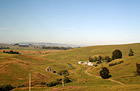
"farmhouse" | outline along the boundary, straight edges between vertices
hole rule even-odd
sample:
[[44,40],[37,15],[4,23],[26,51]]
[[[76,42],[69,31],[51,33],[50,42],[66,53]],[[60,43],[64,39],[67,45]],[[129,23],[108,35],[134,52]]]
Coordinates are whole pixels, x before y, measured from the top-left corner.
[[49,65],[45,70],[48,72],[53,72],[53,67],[52,69]]
[[78,64],[82,64],[84,62],[79,61]]
[[95,65],[91,62],[87,62],[89,63],[86,65],[90,66],[94,66]]

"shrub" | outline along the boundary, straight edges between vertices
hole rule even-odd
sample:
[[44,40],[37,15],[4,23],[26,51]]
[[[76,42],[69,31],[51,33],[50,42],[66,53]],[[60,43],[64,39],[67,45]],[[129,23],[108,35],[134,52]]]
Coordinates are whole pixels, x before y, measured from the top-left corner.
[[64,77],[64,83],[68,83],[72,81],[67,77]]
[[89,56],[89,62],[96,62],[97,61],[97,57],[95,57]]
[[89,62],[94,62],[103,60],[103,58],[100,54],[100,56],[92,56],[94,57],[90,56],[89,57]]
[[46,82],[40,82],[41,85],[46,85]]
[[139,76],[140,76],[140,64],[136,63],[136,65],[137,71],[136,71]]
[[11,86],[13,85],[6,84],[2,84],[4,85],[0,85],[0,91],[9,91],[15,88],[16,87]]
[[108,56],[106,56],[105,59],[107,63],[112,61],[112,59]]
[[46,86],[50,87],[55,86],[61,83],[58,81],[51,81],[53,82],[49,82]]
[[100,72],[100,76],[104,79],[111,77],[111,75],[109,75],[109,69],[105,67],[102,67],[102,70]]
[[[59,84],[62,84],[62,78],[59,78],[55,81],[49,82],[49,83],[45,85],[49,87],[55,86]],[[68,83],[72,81],[67,77],[65,76],[63,80],[65,82],[63,83]]]
[[103,59],[101,55],[99,56],[99,60],[102,60]]
[[19,54],[19,52],[15,52],[12,50],[8,52],[7,51],[3,51],[3,53],[14,54]]
[[128,55],[130,56],[134,56],[134,53],[132,49],[130,49],[130,51]]
[[111,66],[117,65],[123,63],[123,61],[118,61],[120,62],[110,63],[109,66]]
[[113,60],[117,59],[122,58],[122,52],[121,51],[117,49],[118,50],[114,50],[112,54],[112,60]]
[[19,85],[18,88],[25,87],[25,85]]
[[62,70],[57,73],[60,75],[68,76],[69,74],[68,70]]

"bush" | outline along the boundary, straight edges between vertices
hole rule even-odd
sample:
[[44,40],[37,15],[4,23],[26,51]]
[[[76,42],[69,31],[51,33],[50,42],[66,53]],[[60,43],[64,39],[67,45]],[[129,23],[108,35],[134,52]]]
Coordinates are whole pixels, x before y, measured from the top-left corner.
[[58,81],[51,81],[53,82],[49,82],[46,86],[50,87],[55,86],[61,83]]
[[112,54],[112,60],[113,60],[117,59],[122,58],[122,52],[121,51],[117,49],[118,50],[114,50]]
[[111,75],[109,75],[109,69],[105,67],[102,67],[102,70],[100,72],[100,76],[104,79],[111,77]]
[[106,56],[105,59],[107,63],[112,61],[112,59],[108,56]]
[[19,54],[19,52],[15,52],[12,50],[8,52],[7,51],[3,51],[3,53],[14,54]]
[[130,51],[128,55],[130,56],[134,56],[134,53],[132,49],[130,49]]
[[60,75],[68,76],[69,74],[68,70],[62,70],[57,73]]
[[64,83],[68,83],[72,81],[67,77],[64,77]]
[[137,71],[136,71],[139,76],[140,76],[140,64],[136,63],[136,65]]
[[118,61],[120,62],[117,62],[109,64],[109,66],[112,66],[117,65],[123,63],[123,61]]
[[46,85],[46,82],[40,82],[41,85]]
[[90,56],[89,57],[89,62],[94,62],[103,60],[103,58],[100,54],[100,56],[92,56],[94,57]]
[[0,85],[0,91],[9,91],[15,88],[16,87],[12,87],[14,86],[7,84],[3,84],[5,85]]
[[[55,86],[59,84],[62,84],[62,78],[59,78],[55,81],[49,82],[49,83],[45,85],[49,87]],[[67,77],[64,77],[63,81],[65,82],[63,83],[68,83],[72,81]]]
[[25,85],[19,85],[18,88],[25,87]]

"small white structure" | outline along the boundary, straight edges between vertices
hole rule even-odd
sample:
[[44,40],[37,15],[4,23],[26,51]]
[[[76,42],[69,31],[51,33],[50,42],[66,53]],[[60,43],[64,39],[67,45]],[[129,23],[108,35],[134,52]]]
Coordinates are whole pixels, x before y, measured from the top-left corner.
[[95,65],[91,62],[87,62],[89,63],[86,65],[90,66],[94,66]]
[[82,64],[84,62],[79,61],[78,64]]
[[45,70],[48,72],[53,72],[53,67],[52,69],[49,65]]

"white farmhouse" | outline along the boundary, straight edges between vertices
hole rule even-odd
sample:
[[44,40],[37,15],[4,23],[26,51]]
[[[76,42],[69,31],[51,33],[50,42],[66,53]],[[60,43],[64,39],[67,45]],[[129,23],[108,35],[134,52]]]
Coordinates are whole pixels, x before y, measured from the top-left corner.
[[78,64],[82,64],[84,62],[79,61]]
[[90,66],[94,66],[92,62],[88,62],[87,65]]

